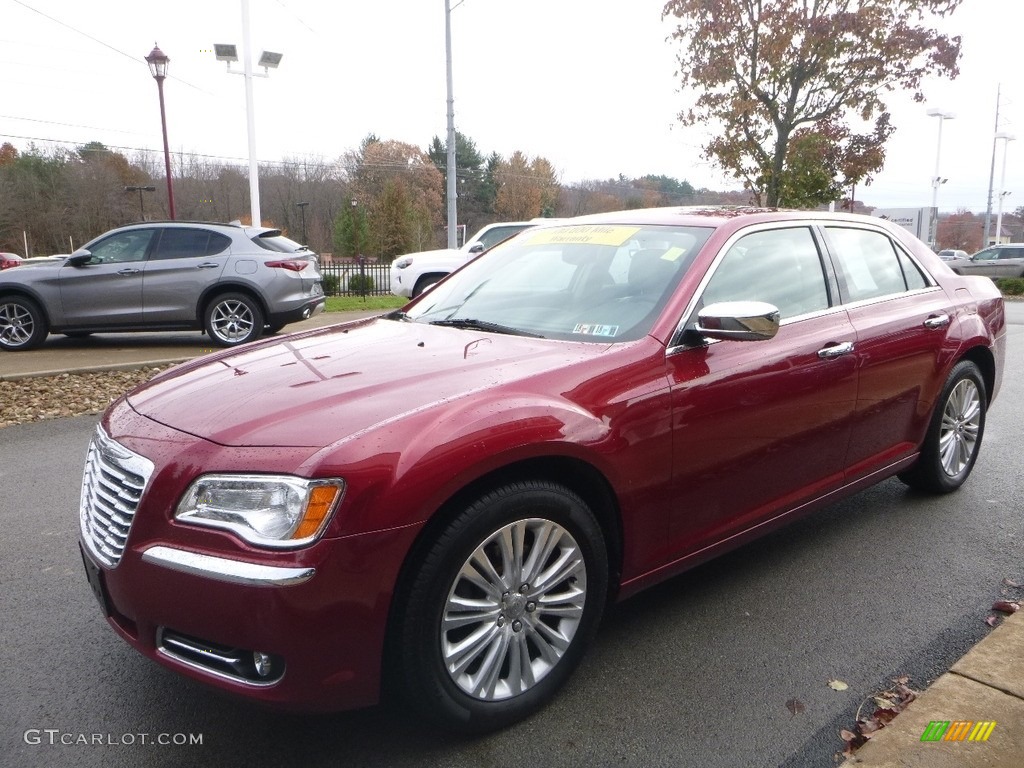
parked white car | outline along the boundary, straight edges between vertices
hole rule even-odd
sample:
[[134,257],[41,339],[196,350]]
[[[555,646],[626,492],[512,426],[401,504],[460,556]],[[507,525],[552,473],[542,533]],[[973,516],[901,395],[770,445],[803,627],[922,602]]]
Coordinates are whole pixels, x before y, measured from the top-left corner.
[[554,219],[539,218],[528,222],[501,222],[488,225],[479,230],[458,249],[442,249],[413,253],[398,257],[392,263],[390,273],[391,292],[400,297],[413,298],[479,254],[523,230]]

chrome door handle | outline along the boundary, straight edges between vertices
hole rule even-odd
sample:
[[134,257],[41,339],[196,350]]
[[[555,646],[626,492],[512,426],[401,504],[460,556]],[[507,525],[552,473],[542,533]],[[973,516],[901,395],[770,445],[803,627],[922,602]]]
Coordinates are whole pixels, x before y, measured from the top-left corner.
[[198,265],[197,266],[198,269],[204,269],[215,268],[219,266],[219,264],[215,263],[206,262]]
[[929,329],[937,329],[945,327],[950,324],[950,317],[944,313],[929,317],[924,322],[924,326]]
[[825,347],[818,351],[817,356],[822,359],[834,359],[849,354],[854,351],[854,346],[853,342],[844,342]]
[[136,274],[142,271],[136,268],[125,268],[118,271],[117,274],[124,276]]

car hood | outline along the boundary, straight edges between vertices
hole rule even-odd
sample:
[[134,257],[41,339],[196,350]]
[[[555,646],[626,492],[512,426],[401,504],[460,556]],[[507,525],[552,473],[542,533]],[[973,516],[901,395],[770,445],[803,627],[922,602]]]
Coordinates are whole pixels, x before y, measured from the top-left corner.
[[321,447],[429,407],[437,407],[488,389],[513,387],[526,378],[603,354],[606,345],[543,340],[376,318],[262,342],[205,357],[169,370],[128,395],[128,402],[137,412],[167,426],[227,446],[300,446]]

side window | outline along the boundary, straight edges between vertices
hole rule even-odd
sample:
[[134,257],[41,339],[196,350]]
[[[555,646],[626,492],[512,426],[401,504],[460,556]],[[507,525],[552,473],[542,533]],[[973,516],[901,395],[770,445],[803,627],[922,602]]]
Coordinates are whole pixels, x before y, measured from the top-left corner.
[[928,283],[923,274],[910,257],[901,249],[897,248],[897,252],[902,270],[909,290],[915,290],[927,287]]
[[113,235],[90,247],[92,255],[92,263],[112,263],[135,262],[144,260],[155,230],[151,229],[142,229],[122,232]]
[[481,237],[479,242],[483,244],[485,250],[511,237],[524,229],[525,227],[510,226],[508,227],[497,227],[490,230]]
[[1024,258],[1024,249],[1016,248],[1004,248],[1000,250],[999,260],[1016,259]]
[[886,235],[873,231],[841,227],[827,227],[830,243],[834,250],[845,286],[849,301],[858,301],[905,292],[908,286],[895,246]]
[[975,255],[974,260],[977,261],[986,261],[998,259],[999,249],[995,248],[990,248],[981,251]]
[[795,228],[766,230],[742,237],[726,253],[704,291],[703,305],[724,301],[756,300],[771,303],[778,308],[783,319],[828,308],[829,300],[821,258],[809,228]]
[[203,257],[222,252],[230,244],[230,239],[225,236],[205,230],[177,228],[167,228],[162,231],[159,243],[152,257],[155,260],[162,260],[193,257]]

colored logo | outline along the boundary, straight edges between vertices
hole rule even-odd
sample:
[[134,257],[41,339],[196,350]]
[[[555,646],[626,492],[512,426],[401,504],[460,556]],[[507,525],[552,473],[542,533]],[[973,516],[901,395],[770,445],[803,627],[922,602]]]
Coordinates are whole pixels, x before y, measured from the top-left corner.
[[971,741],[980,742],[988,740],[996,725],[996,721],[931,721],[919,739],[923,742],[954,741]]

